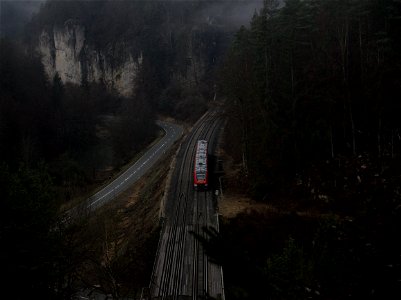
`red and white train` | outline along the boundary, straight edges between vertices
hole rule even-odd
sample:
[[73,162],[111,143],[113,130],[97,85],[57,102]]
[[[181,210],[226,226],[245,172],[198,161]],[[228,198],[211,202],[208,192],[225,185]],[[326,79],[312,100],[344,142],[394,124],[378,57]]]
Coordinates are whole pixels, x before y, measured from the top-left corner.
[[205,140],[198,140],[197,145],[195,157],[194,172],[194,188],[196,189],[203,188],[207,188],[208,186],[208,142]]

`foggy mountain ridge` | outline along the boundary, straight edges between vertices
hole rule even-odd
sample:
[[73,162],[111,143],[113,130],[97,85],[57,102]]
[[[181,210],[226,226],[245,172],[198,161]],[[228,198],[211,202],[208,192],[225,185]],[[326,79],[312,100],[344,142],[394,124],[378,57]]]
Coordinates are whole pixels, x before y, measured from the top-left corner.
[[[58,73],[63,81],[78,84],[84,81],[91,82],[102,82],[111,89],[116,89],[122,96],[131,96],[135,87],[135,83],[143,58],[147,60],[150,55],[158,55],[163,61],[162,66],[174,70],[167,76],[187,85],[198,84],[200,80],[216,61],[216,57],[227,44],[229,38],[242,24],[246,24],[254,13],[262,6],[262,1],[239,2],[235,1],[173,1],[167,2],[139,1],[108,1],[97,3],[86,1],[74,1],[68,2],[48,1],[30,23],[30,29],[33,33],[34,38],[31,42],[37,46],[50,81]],[[158,47],[159,54],[149,54],[147,49]],[[190,56],[192,61],[190,67],[187,60]]]

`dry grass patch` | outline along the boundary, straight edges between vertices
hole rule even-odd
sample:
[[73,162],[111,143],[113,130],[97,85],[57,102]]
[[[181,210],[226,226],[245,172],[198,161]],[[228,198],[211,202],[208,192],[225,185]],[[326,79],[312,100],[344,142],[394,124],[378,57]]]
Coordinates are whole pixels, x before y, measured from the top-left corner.
[[119,195],[115,200],[99,209],[92,217],[85,221],[76,237],[76,243],[87,258],[79,268],[80,286],[91,287],[101,293],[112,295],[116,297],[133,297],[139,294],[143,286],[148,286],[158,242],[160,229],[159,215],[161,200],[165,192],[166,180],[170,165],[170,161],[176,150],[174,146],[148,173],[131,187]]
[[223,217],[228,218],[235,218],[238,214],[245,213],[249,213],[252,211],[254,211],[262,213],[266,211],[276,211],[276,209],[270,205],[262,203],[258,203],[245,195],[237,194],[225,194],[222,198],[219,203],[219,212]]

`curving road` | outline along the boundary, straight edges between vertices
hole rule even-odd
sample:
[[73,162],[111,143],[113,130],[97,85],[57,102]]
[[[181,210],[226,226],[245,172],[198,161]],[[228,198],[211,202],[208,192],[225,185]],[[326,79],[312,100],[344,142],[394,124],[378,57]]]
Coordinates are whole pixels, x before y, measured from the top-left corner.
[[68,213],[69,217],[85,214],[96,209],[110,201],[133,184],[149,170],[161,156],[168,149],[183,135],[183,129],[181,126],[170,123],[159,121],[157,123],[165,132],[165,136],[151,148],[139,159],[123,173],[105,187],[89,198],[82,204],[72,209]]

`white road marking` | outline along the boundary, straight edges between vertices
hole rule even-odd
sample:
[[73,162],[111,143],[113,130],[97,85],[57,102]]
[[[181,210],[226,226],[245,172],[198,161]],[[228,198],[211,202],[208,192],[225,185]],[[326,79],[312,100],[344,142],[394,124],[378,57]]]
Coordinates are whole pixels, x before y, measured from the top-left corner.
[[[152,162],[157,160],[152,160],[155,155],[163,149],[163,154],[166,152],[164,148],[171,145],[176,132],[175,127],[161,123],[160,125],[166,133],[166,134],[158,144],[158,148],[150,154],[145,153],[145,155],[124,172],[122,175],[111,182],[109,186],[100,191],[93,196],[97,200],[95,200],[88,205],[88,207],[92,207],[91,206],[105,198],[113,192],[117,193],[123,189],[119,189],[123,184],[123,183],[128,181],[131,177],[141,170],[143,166],[144,166],[151,160]],[[148,157],[144,162],[142,158],[148,156]],[[115,183],[114,187],[107,191],[107,189],[114,185]],[[167,132],[166,128],[173,131]]]

